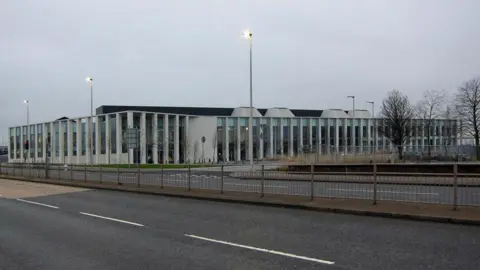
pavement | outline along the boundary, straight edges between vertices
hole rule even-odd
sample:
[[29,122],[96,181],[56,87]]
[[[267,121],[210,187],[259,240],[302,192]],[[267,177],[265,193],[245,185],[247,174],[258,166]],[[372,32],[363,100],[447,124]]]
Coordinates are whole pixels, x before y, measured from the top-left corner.
[[400,220],[257,206],[98,190],[67,189],[62,192],[56,187],[23,182],[12,185],[12,180],[0,180],[0,193],[21,194],[21,190],[30,189],[29,193],[22,196],[5,196],[0,198],[0,269],[220,269],[426,269],[476,269],[480,263],[480,227]]
[[[265,194],[280,195],[311,196],[312,185],[311,181],[302,181],[291,179],[291,181],[279,180],[243,179],[228,173],[224,173],[224,178],[218,169],[208,168],[198,168],[189,172],[185,170],[163,170],[163,177],[160,170],[140,170],[140,174],[135,170],[120,170],[118,173],[116,169],[88,169],[77,167],[73,170],[62,168],[50,171],[50,178],[77,181],[83,181],[87,180],[110,183],[134,184],[188,188],[207,190],[221,191],[222,187],[224,191],[254,193],[260,193],[262,189]],[[378,177],[376,187],[373,183],[373,176],[363,176],[359,182],[349,181],[349,177],[359,180],[358,176],[322,175],[326,181],[314,181],[313,188],[315,197],[351,199],[362,199],[373,200],[375,192],[378,200],[387,201],[414,202],[453,205],[455,199],[458,205],[471,206],[480,206],[480,186],[470,185],[464,186],[460,185],[456,188],[449,183],[451,177],[439,177],[435,179],[430,178],[412,177],[417,183],[399,182],[384,182],[396,177]],[[45,169],[5,169],[1,171],[13,175],[31,176],[37,178],[45,178]],[[417,184],[430,180],[436,183],[421,185]],[[472,179],[465,179],[465,181],[472,181]],[[233,173],[239,174],[238,170]]]

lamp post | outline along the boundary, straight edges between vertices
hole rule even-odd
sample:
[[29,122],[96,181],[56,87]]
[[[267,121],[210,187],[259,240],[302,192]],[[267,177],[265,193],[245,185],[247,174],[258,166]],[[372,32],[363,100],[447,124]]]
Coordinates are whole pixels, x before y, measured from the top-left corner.
[[347,96],[347,98],[351,98],[353,103],[352,117],[351,132],[351,139],[352,151],[355,155],[356,154],[355,143],[355,108],[355,96]]
[[248,152],[250,163],[252,166],[253,164],[253,113],[253,97],[252,76],[252,32],[249,30],[247,30],[243,32],[243,37],[249,41],[249,61],[250,73],[249,71],[250,77],[249,75],[250,81],[250,111],[249,115],[248,136],[249,140],[248,141]]
[[30,145],[29,140],[30,136],[29,119],[29,101],[27,100],[25,100],[23,101],[26,106],[27,117],[26,122],[27,120],[27,128],[26,126],[27,138],[25,142],[24,141],[24,146],[27,145],[28,147],[28,148],[26,152],[27,156],[25,159],[27,163],[29,162],[30,154]]
[[[88,84],[88,86],[90,90],[90,119],[89,131],[90,131],[88,135],[90,151],[89,152],[89,163],[92,164],[93,164],[93,139],[92,141],[93,133],[93,86],[93,78],[91,77],[87,77],[86,80]],[[89,121],[87,121],[87,125],[88,123]]]
[[377,142],[378,144],[376,137],[376,124],[374,110],[374,101],[368,101],[365,103],[371,104],[372,108],[372,114],[371,118],[373,123],[373,136],[374,140],[373,151],[375,157],[376,148]]

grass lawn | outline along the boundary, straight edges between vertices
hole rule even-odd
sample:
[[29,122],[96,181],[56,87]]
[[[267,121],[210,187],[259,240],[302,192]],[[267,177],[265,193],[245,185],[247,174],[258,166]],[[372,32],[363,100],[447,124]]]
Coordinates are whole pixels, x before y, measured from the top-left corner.
[[[140,164],[140,168],[145,169],[161,169],[163,165],[164,170],[165,169],[177,169],[188,168],[190,165],[190,169],[191,168],[214,167],[219,165],[203,164],[189,164],[191,165],[185,164]],[[138,164],[105,164],[101,165],[93,165],[94,167],[113,168],[137,168]]]

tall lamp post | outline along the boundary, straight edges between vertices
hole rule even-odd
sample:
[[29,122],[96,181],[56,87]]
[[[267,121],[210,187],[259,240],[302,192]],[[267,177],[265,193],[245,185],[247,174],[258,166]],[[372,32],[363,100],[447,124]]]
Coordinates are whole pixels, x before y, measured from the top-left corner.
[[371,104],[372,108],[372,114],[371,118],[373,123],[373,137],[374,145],[370,146],[373,147],[373,152],[375,156],[377,142],[376,135],[376,125],[374,109],[374,101],[368,101],[365,103]]
[[249,139],[248,142],[248,152],[250,163],[252,166],[253,164],[253,101],[252,68],[252,32],[249,30],[247,30],[243,32],[243,37],[249,41],[249,55],[250,77],[249,75],[250,81],[250,111],[249,115],[248,134]]
[[27,154],[26,161],[28,164],[30,157],[30,142],[29,144],[30,135],[29,118],[29,101],[27,100],[25,100],[23,101],[26,106],[27,117],[26,122],[27,120],[27,128],[26,126],[27,138],[25,142],[24,141],[24,146],[26,145],[28,149],[25,150],[27,150],[26,153]]
[[355,108],[355,96],[347,96],[347,98],[351,98],[353,103],[352,119],[351,128],[351,139],[352,151],[355,155],[356,154],[355,143]]
[[[90,151],[89,154],[89,163],[92,164],[93,164],[93,139],[92,141],[93,133],[93,78],[91,77],[87,77],[86,80],[88,84],[89,90],[90,88],[90,122],[89,131],[90,131],[88,135]],[[88,123],[89,121],[87,121],[87,125]]]

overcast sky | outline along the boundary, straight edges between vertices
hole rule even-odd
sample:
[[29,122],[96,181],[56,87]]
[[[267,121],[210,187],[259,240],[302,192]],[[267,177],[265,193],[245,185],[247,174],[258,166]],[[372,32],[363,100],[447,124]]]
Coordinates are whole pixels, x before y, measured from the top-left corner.
[[356,95],[358,108],[370,108],[363,102],[373,99],[378,105],[390,89],[398,89],[406,93],[414,103],[425,89],[444,89],[453,93],[461,82],[480,74],[480,31],[480,0],[296,0],[161,0],[95,0],[72,1],[60,0],[4,0],[0,9],[0,44],[1,114],[0,123],[1,135],[7,136],[7,127],[26,122],[26,113],[22,101],[27,98],[31,104],[31,122],[50,121],[62,116],[71,117],[89,115],[90,97],[85,77],[94,77],[94,107],[102,105],[215,106],[233,107],[249,105],[248,42],[241,38],[242,29],[249,27],[253,30],[253,72],[254,106],[319,109],[351,107],[351,100],[346,99],[346,95]]

